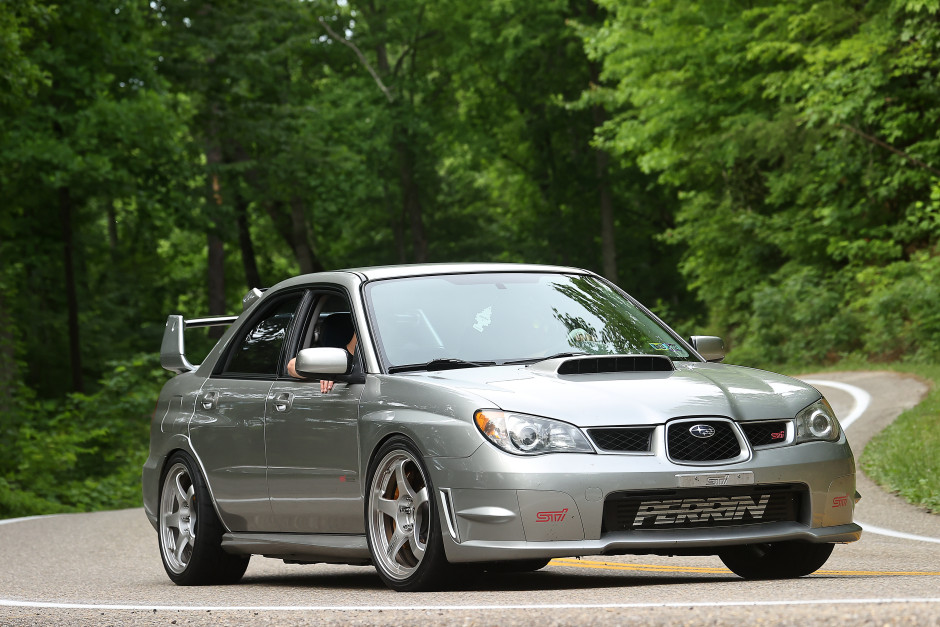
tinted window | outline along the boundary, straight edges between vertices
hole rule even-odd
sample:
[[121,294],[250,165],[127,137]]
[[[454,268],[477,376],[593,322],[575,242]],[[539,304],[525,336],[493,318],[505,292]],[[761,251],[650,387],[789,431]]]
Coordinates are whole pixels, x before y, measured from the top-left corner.
[[261,320],[257,322],[243,338],[232,354],[225,372],[232,373],[276,375],[281,351],[287,332],[301,299],[301,294],[279,301],[267,311]]

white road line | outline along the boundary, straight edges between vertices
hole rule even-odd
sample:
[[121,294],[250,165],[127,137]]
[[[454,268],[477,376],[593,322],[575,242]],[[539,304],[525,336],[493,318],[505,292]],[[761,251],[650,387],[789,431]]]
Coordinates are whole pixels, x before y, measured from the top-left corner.
[[334,611],[344,612],[353,611],[457,611],[512,610],[579,609],[603,609],[608,608],[621,609],[715,607],[752,607],[830,605],[877,604],[940,603],[940,598],[876,598],[773,601],[666,602],[654,603],[542,604],[430,605],[356,605],[333,606],[326,605],[314,606],[177,606],[102,604],[54,603],[8,600],[0,599],[0,606],[58,609],[173,611],[298,611],[311,612]]
[[865,532],[910,540],[935,543],[940,544],[940,538],[936,538],[906,533],[879,527],[856,520],[855,522],[861,526]]
[[6,519],[0,520],[0,525],[2,525],[33,520],[47,518],[55,517],[61,514],[52,514],[50,515],[38,515],[18,518]]
[[[844,383],[818,379],[803,379],[809,385],[828,387],[841,390],[851,395],[854,401],[854,406],[850,414],[840,421],[841,426],[845,430],[861,416],[867,409],[871,402],[871,395],[866,391],[858,387]],[[916,535],[875,526],[855,519],[855,522],[861,526],[865,532],[880,535],[918,541],[934,543],[940,543],[940,538]]]

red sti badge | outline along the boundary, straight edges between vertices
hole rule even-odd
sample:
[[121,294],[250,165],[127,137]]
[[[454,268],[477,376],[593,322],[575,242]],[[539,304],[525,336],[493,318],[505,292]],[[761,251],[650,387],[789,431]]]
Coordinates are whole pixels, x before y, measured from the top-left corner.
[[553,511],[537,512],[536,517],[536,522],[562,522],[565,518],[568,509],[566,508],[560,511]]

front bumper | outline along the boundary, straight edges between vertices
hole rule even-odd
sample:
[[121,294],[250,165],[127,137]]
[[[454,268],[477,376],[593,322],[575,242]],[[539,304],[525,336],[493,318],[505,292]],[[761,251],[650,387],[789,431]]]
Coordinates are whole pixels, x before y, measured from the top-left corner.
[[[486,443],[468,458],[428,458],[426,462],[436,489],[447,558],[453,562],[463,562],[625,553],[696,554],[716,553],[723,546],[782,541],[851,542],[860,539],[861,528],[852,521],[855,499],[855,468],[852,453],[844,438],[835,443],[817,442],[755,451],[747,462],[718,466],[699,467],[676,464],[659,455],[555,454],[533,457],[511,456]],[[684,497],[700,493],[688,488],[690,475],[742,483],[749,483],[759,492],[762,485],[798,485],[803,496],[797,520],[768,522],[746,519],[747,524],[724,526],[720,523],[705,527],[604,530],[604,501],[614,493],[681,490]],[[704,495],[721,494],[722,488],[713,486],[699,491]],[[685,501],[678,500],[673,507],[681,507]]]

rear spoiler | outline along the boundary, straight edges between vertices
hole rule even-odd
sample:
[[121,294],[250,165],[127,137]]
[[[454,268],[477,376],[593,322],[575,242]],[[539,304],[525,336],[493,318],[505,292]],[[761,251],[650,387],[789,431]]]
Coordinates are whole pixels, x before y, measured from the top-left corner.
[[178,374],[195,370],[197,366],[190,363],[185,356],[184,330],[188,328],[215,326],[224,326],[232,324],[239,317],[235,316],[204,318],[185,320],[182,315],[169,315],[167,320],[161,348],[161,366],[165,369]]
[[[238,316],[209,317],[184,320],[183,315],[170,315],[167,320],[161,348],[161,366],[165,369],[178,374],[195,370],[198,366],[191,364],[185,356],[184,330],[188,328],[200,327],[223,326],[229,325],[236,321]],[[243,311],[247,309],[259,299],[266,288],[253,288],[242,300]]]

